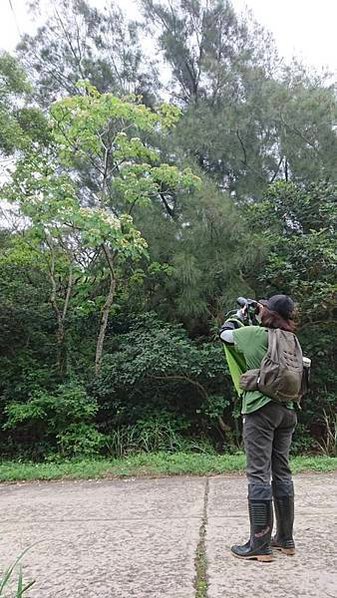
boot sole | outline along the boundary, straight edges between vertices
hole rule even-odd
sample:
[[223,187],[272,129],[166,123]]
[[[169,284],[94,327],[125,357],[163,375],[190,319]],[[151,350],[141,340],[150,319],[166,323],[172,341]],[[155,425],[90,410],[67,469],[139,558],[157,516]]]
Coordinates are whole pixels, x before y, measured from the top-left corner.
[[273,560],[273,555],[262,555],[246,556],[242,556],[238,555],[233,552],[230,553],[235,557],[241,560],[256,560],[260,562],[272,562]]
[[274,549],[279,551],[288,556],[293,556],[297,553],[296,552],[295,548],[286,548],[278,546],[273,546]]

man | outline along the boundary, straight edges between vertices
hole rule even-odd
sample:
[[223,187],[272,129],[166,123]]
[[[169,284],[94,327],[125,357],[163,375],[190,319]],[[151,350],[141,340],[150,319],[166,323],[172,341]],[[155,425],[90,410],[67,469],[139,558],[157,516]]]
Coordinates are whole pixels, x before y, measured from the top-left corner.
[[[295,546],[293,538],[294,504],[294,491],[289,462],[289,452],[293,434],[297,421],[296,413],[292,403],[278,403],[258,390],[242,391],[243,437],[247,461],[248,497],[250,524],[250,538],[246,544],[233,546],[231,550],[234,556],[248,560],[252,559],[267,562],[272,560],[272,546],[289,555],[295,554]],[[243,373],[248,370],[258,369],[268,350],[268,329],[279,329],[293,334],[295,327],[293,319],[294,303],[287,295],[275,295],[267,301],[260,301],[257,305],[257,319],[261,322],[260,326],[248,325],[247,307],[239,310],[234,318],[229,318],[220,330],[220,338],[225,344],[226,354],[236,378],[236,388],[238,387],[237,376],[238,369]],[[275,537],[271,539],[273,520],[272,497],[274,501],[277,529]],[[236,358],[236,372],[233,367]]]

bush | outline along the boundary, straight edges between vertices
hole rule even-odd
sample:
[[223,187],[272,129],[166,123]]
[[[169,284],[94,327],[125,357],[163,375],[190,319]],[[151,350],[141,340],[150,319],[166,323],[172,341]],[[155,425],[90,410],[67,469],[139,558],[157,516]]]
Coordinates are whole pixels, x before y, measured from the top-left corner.
[[[232,453],[241,447],[241,429],[240,402],[235,396],[220,343],[190,339],[182,326],[163,322],[151,313],[118,322],[109,342],[110,352],[104,358],[101,373],[86,388],[80,380],[71,380],[57,385],[55,379],[48,386],[44,377],[35,370],[9,394],[6,390],[0,398],[1,451],[3,456],[37,460],[46,458],[92,456],[103,454],[118,456],[141,452],[174,451],[194,452],[213,451]],[[312,358],[313,367],[310,393],[303,400],[292,448],[293,454],[321,452],[332,455],[336,454],[336,403],[335,335],[333,330],[328,330],[324,336],[312,331],[312,327],[303,327],[300,338],[305,353]]]
[[151,414],[143,419],[139,419],[135,425],[120,426],[113,430],[108,439],[107,444],[108,449],[111,455],[118,457],[133,453],[142,452],[150,453],[163,451],[170,452],[185,450],[186,442],[182,434],[190,427],[190,423],[182,418],[176,418],[166,411]]
[[94,424],[82,423],[75,423],[70,425],[57,435],[57,443],[60,454],[67,457],[85,457],[94,456],[100,453],[106,444],[106,438],[97,429]]
[[291,453],[294,455],[300,455],[304,453],[312,453],[317,452],[318,447],[316,442],[310,435],[305,425],[299,422],[295,430],[291,447]]
[[58,387],[53,395],[44,390],[35,391],[26,403],[20,402],[9,403],[5,408],[7,419],[3,427],[4,430],[9,430],[16,436],[21,438],[21,450],[25,448],[25,444],[36,446],[34,457],[39,455],[39,450],[45,454],[58,452],[63,455],[70,456],[96,454],[102,445],[102,436],[94,426],[94,421],[98,407],[94,399],[88,397],[84,388],[76,382],[69,382]]
[[[232,391],[221,345],[217,343],[197,343],[189,338],[181,326],[164,323],[151,314],[137,319],[127,334],[120,335],[117,340],[118,344],[114,353],[106,355],[100,376],[92,385],[90,391],[99,405],[98,421],[101,430],[109,436],[110,447],[122,444],[144,446],[146,451],[150,446],[159,451],[164,445],[170,450],[184,439],[212,438],[214,443],[223,444],[233,424],[231,395]],[[112,448],[113,454],[121,454],[120,449]],[[184,425],[177,431],[177,422]]]

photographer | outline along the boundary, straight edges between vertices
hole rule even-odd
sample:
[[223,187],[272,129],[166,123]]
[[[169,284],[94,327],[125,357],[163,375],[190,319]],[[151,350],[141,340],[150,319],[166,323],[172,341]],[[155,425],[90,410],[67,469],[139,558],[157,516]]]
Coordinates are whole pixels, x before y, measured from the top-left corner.
[[[250,524],[250,539],[246,544],[233,546],[231,550],[235,557],[265,561],[272,561],[272,546],[289,555],[295,554],[295,546],[293,538],[294,503],[294,491],[289,462],[289,453],[293,432],[297,422],[297,416],[292,402],[278,402],[260,391],[258,379],[254,390],[239,390],[238,375],[248,371],[258,371],[268,351],[269,329],[278,330],[293,334],[295,327],[293,319],[294,302],[287,295],[275,295],[267,301],[247,302],[235,315],[227,320],[220,330],[220,338],[225,344],[225,351],[234,383],[242,398],[243,432],[244,445],[247,461],[248,497]],[[272,497],[274,501],[277,529],[275,537],[271,538],[273,523]],[[285,336],[299,345],[296,337],[292,334]],[[253,315],[250,314],[253,303]]]

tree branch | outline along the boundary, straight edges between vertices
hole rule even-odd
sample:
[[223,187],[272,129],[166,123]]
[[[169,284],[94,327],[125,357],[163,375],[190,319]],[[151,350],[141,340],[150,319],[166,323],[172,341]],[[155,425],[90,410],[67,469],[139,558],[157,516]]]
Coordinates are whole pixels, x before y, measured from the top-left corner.
[[198,382],[192,379],[187,376],[180,375],[166,376],[157,376],[151,375],[148,377],[152,379],[163,380],[182,380],[187,382],[193,385],[198,388],[200,392],[206,399],[208,398],[208,394],[203,386]]
[[272,177],[270,181],[269,180],[269,184],[272,184],[275,180],[278,174],[282,163],[284,158],[284,156],[282,156],[279,161],[277,167],[277,168]]
[[241,148],[243,152],[244,158],[244,160],[242,161],[244,165],[247,165],[247,155],[245,147],[239,133],[239,131],[237,128],[236,133],[237,137],[239,141]]

